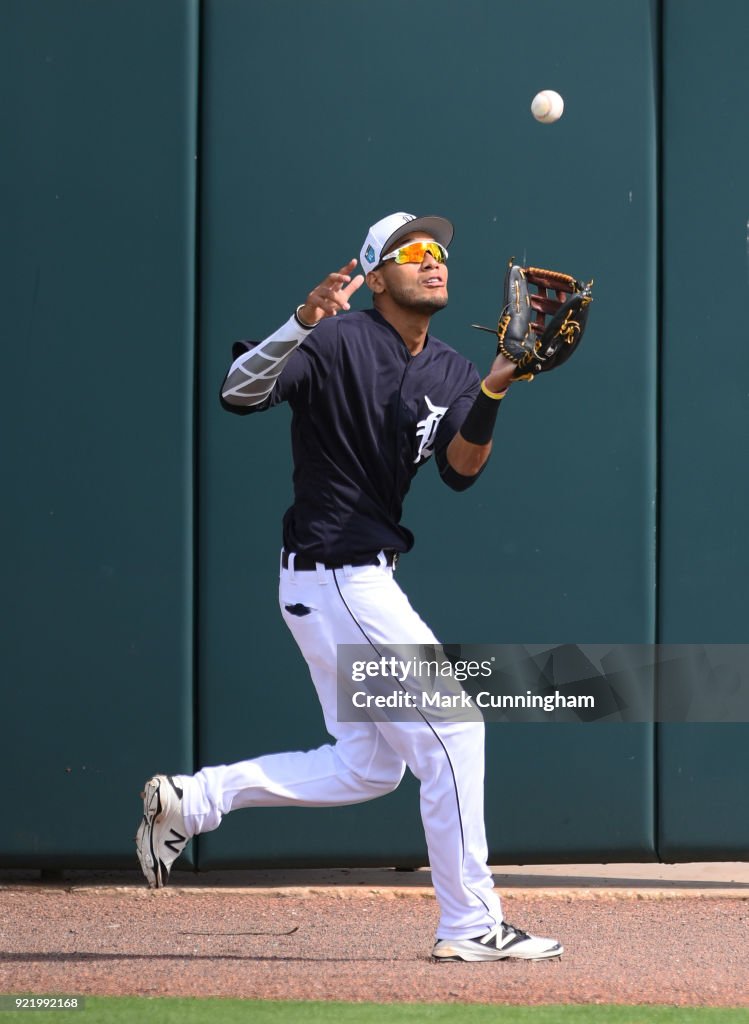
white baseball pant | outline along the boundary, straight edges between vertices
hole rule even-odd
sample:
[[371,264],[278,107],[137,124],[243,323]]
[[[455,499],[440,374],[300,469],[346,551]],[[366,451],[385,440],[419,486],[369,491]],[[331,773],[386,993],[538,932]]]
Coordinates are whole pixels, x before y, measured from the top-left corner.
[[[282,614],[309,666],[328,730],[335,742],[310,751],[273,754],[232,764],[204,768],[193,776],[175,777],[184,790],[183,809],[187,831],[192,835],[218,828],[223,815],[238,808],[272,806],[325,806],[353,804],[381,796],[397,788],[407,766],[420,781],[420,807],[433,883],[440,908],[439,939],[477,937],[502,920],[502,909],[487,863],[488,854],[484,821],[484,725],[482,721],[390,721],[340,722],[337,718],[337,648],[339,644],[439,644],[434,635],[413,609],[381,555],[381,565],[327,570],[320,564],[316,571],[294,571],[292,555],[289,568],[281,570],[279,594]],[[285,606],[309,607],[309,614],[291,614]]]

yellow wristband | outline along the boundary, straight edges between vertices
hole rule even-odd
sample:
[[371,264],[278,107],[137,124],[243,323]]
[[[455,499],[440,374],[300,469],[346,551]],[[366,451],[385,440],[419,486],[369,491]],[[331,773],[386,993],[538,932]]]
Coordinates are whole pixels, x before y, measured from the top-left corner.
[[509,386],[501,392],[497,393],[490,391],[486,385],[484,379],[481,382],[481,389],[486,396],[492,399],[497,400],[501,400],[507,393]]

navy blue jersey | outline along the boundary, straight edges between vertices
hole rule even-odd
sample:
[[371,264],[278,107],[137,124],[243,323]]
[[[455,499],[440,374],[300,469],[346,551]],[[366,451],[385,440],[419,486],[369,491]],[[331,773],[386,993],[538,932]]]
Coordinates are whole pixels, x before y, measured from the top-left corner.
[[[445,449],[462,424],[479,391],[480,379],[474,364],[429,333],[423,350],[413,357],[398,333],[375,309],[324,319],[290,357],[270,395],[261,405],[246,407],[222,403],[227,410],[242,414],[265,410],[285,400],[292,409],[291,437],[294,466],[294,502],[283,518],[283,544],[287,550],[306,554],[322,562],[343,562],[367,557],[385,548],[405,553],[413,546],[413,534],[400,524],[403,502],[416,471],[434,454],[441,472],[447,467]],[[477,477],[462,478],[468,485]],[[248,349],[252,343],[238,343]]]

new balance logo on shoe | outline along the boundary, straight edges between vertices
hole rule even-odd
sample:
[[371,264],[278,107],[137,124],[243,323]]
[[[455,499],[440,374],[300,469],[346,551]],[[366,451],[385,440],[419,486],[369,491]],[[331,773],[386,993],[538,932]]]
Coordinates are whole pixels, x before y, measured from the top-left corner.
[[171,835],[175,838],[164,840],[164,845],[176,855],[177,855],[181,852],[182,848],[187,841],[186,837],[177,832],[173,829],[171,829]]

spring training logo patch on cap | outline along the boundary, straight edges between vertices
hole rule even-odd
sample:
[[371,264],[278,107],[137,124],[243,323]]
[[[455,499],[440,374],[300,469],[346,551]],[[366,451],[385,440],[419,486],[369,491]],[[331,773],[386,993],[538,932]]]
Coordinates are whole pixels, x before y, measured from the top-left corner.
[[371,244],[367,248],[365,254],[365,258],[367,262],[371,264],[375,262],[375,253],[373,248]]

